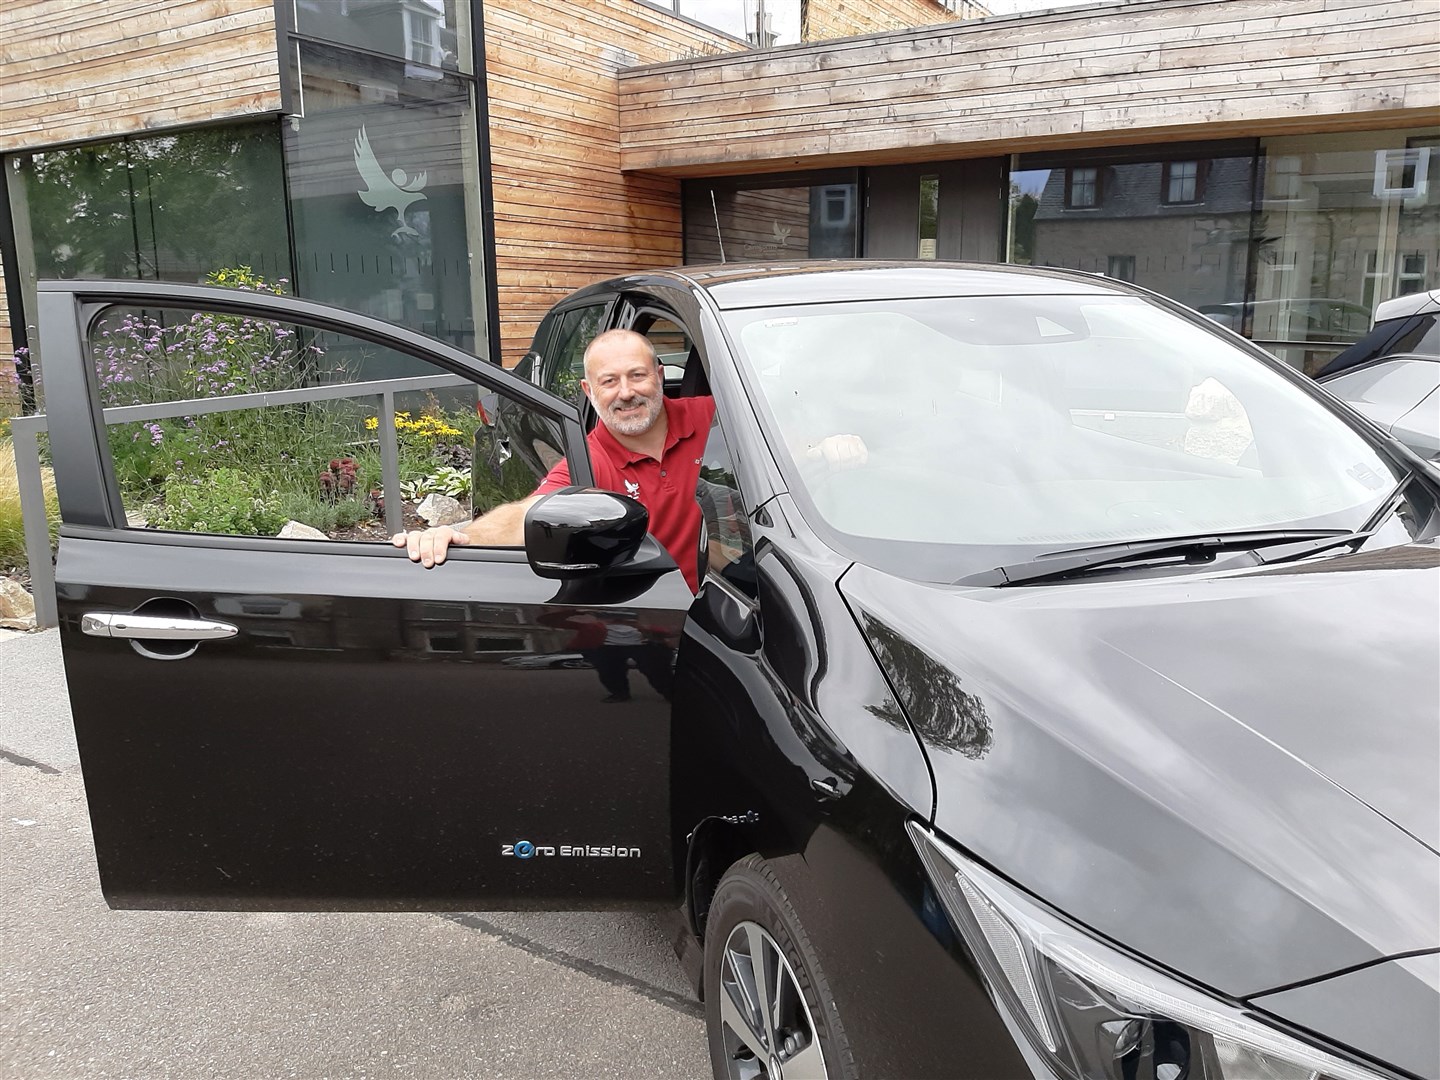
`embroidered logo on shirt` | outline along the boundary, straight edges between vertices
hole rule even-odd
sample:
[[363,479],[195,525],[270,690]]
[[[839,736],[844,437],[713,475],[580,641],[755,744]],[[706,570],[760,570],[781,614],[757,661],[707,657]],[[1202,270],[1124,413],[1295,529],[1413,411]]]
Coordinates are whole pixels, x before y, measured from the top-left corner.
[[638,498],[640,490],[640,486],[638,482],[634,482],[629,480],[625,480],[626,494],[633,498]]

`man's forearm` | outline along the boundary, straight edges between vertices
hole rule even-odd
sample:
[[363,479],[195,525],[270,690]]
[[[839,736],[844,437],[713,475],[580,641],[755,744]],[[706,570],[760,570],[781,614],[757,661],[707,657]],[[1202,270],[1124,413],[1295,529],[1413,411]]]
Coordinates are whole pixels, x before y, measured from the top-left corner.
[[496,507],[462,527],[473,545],[487,546],[520,547],[524,542],[524,519],[526,511],[541,496],[535,495],[528,498]]

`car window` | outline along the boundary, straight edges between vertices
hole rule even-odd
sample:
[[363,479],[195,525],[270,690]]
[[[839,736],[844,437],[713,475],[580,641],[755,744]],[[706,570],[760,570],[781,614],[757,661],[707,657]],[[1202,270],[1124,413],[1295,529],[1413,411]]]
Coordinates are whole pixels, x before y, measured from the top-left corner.
[[1440,363],[1427,360],[1396,360],[1380,363],[1336,377],[1324,383],[1327,389],[1348,401],[1411,407],[1440,386]]
[[[1067,547],[1244,529],[1358,526],[1394,483],[1394,463],[1385,459],[1352,425],[1263,362],[1197,324],[1138,298],[1058,295],[836,303],[727,312],[725,319],[790,483],[815,515],[878,566],[938,582]],[[814,450],[836,435],[849,436],[866,447],[859,460],[835,461]]]
[[666,389],[673,396],[682,385],[685,369],[690,356],[693,343],[688,331],[676,320],[660,312],[642,310],[635,317],[630,328],[645,336],[650,342],[662,367]]
[[[190,309],[110,307],[94,321],[88,343],[102,405],[106,406],[113,483],[120,495],[129,527],[216,534],[388,541],[391,523],[410,528],[462,521],[533,490],[545,464],[536,453],[506,453],[490,436],[500,397],[415,356],[359,339],[261,318]],[[553,458],[565,444],[557,423],[536,412],[534,423]],[[386,458],[394,454],[393,484],[385,483]],[[471,470],[477,446],[487,467]]]
[[1409,326],[1386,350],[1390,353],[1412,353],[1428,356],[1440,356],[1440,317],[1431,314],[1416,318],[1413,326]]
[[708,436],[697,486],[697,495],[706,531],[706,569],[752,597],[756,594],[751,531],[737,479],[732,455],[717,412]]
[[590,342],[604,330],[608,304],[602,303],[573,309],[560,313],[549,355],[544,360],[545,375],[542,385],[565,400],[578,402],[581,395],[580,382],[584,378],[583,356]]

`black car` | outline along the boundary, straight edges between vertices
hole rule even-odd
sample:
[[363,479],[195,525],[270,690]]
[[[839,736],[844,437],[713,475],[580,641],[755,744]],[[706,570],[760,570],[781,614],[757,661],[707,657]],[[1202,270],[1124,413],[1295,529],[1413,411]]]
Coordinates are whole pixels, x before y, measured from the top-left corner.
[[[583,289],[544,322],[523,377],[380,321],[289,298],[149,283],[43,282],[39,296],[51,443],[64,520],[57,573],[66,667],[104,894],[113,907],[267,909],[674,908],[685,918],[681,957],[704,1000],[716,1077],[1025,1077],[1136,1080],[1435,1077],[1440,1056],[1440,488],[1418,458],[1288,367],[1174,303],[1092,275],[1002,267],[827,263],[649,272]],[[127,527],[108,456],[88,330],[110,305],[198,306],[366,340],[482,386],[480,458],[496,481],[533,476],[564,456],[575,484],[530,508],[526,550],[465,548],[428,573],[387,545],[195,535]],[[653,333],[674,395],[712,394],[717,404],[698,494],[708,504],[698,596],[651,536],[639,502],[590,488],[584,412],[569,398],[585,340],[614,325]],[[591,670],[518,669],[457,641],[503,639],[508,658],[575,647],[646,649],[655,691],[602,707]],[[836,468],[808,450],[834,433],[863,439],[865,460]]]

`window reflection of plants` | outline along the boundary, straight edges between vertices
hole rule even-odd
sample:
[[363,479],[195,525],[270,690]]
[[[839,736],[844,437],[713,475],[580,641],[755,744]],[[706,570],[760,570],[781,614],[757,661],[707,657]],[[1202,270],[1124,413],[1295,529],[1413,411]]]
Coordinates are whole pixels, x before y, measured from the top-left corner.
[[893,726],[905,729],[907,716],[926,740],[939,747],[973,759],[980,759],[990,751],[993,738],[991,723],[981,698],[962,689],[960,680],[953,672],[887,626],[869,615],[862,615],[866,634],[901,703],[888,699],[879,706],[867,706],[868,711]]

